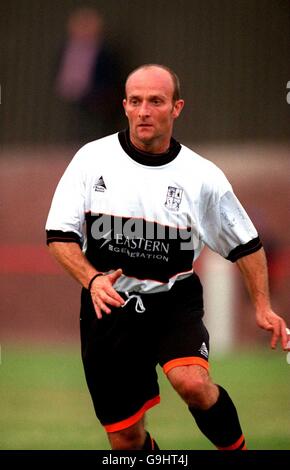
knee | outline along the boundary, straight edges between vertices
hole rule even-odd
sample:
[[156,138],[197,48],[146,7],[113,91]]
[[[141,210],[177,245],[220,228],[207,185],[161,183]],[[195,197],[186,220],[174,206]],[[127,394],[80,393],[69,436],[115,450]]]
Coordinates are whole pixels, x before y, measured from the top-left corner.
[[178,381],[175,385],[176,390],[185,402],[190,406],[197,406],[202,408],[206,408],[207,396],[207,384],[205,380],[201,378],[197,379],[198,378],[190,380],[182,380]]
[[145,429],[137,428],[133,426],[120,431],[114,432],[112,433],[108,433],[108,437],[112,448],[112,450],[139,450],[143,447],[146,436]]
[[217,387],[213,383],[207,374],[196,375],[192,375],[176,374],[173,380],[170,380],[173,386],[180,396],[186,402],[189,407],[194,407],[202,409],[207,409],[213,405],[216,401],[218,396],[218,391]]

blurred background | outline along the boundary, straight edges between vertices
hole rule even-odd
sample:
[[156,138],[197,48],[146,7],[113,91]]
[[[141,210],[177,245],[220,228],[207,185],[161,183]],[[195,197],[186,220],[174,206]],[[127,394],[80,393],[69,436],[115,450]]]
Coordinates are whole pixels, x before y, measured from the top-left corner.
[[[258,229],[268,255],[271,293],[274,307],[289,322],[290,260],[290,172],[290,82],[289,44],[290,22],[290,2],[286,0],[145,0],[46,1],[42,0],[2,0],[0,4],[0,137],[1,141],[0,172],[1,211],[0,216],[0,341],[1,345],[0,390],[0,449],[39,448],[104,448],[107,444],[101,428],[95,421],[82,373],[79,355],[78,313],[80,288],[49,256],[46,249],[44,227],[52,196],[60,176],[78,148],[85,142],[126,127],[121,104],[124,80],[132,69],[144,63],[161,63],[173,68],[180,77],[186,107],[175,128],[174,137],[222,168]],[[235,266],[206,250],[196,266],[205,287],[207,312],[205,319],[212,337],[212,360],[241,404],[246,429],[256,449],[290,449],[289,412],[289,366],[281,349],[269,353],[269,335],[257,329],[250,303]],[[180,418],[180,430],[173,427],[170,435],[171,413],[186,413],[161,379],[161,385],[174,403],[152,410],[152,422],[162,439],[161,422],[166,426],[168,440],[164,439],[163,448],[189,449],[210,448],[193,428],[190,418]],[[253,406],[259,418],[253,418]]]

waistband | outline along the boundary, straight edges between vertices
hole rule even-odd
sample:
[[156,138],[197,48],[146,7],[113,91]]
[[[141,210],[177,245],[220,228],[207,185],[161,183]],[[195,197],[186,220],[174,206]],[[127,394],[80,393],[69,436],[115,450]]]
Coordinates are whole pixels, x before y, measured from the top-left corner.
[[142,313],[146,311],[146,306],[154,305],[155,303],[164,302],[162,301],[170,302],[170,298],[171,299],[181,296],[185,298],[189,297],[193,299],[195,297],[200,299],[200,296],[202,299],[202,286],[198,275],[194,272],[193,274],[184,279],[176,281],[170,290],[162,292],[156,293],[142,293],[135,291],[118,292],[125,301],[125,304],[121,307],[124,307],[130,302],[134,300],[135,302],[135,311],[138,313]]
[[201,286],[199,276],[194,272],[187,277],[180,280],[176,280],[171,289],[164,291],[155,293],[141,292],[137,290],[125,291],[127,292],[117,291],[125,300],[128,294],[131,295],[137,295],[142,297],[140,298],[158,298],[167,297],[177,292],[187,291],[187,289],[197,286]]

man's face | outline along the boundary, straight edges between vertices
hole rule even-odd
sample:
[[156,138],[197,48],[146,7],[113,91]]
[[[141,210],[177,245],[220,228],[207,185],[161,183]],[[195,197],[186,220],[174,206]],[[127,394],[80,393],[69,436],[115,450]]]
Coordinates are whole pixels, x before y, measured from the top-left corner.
[[174,85],[170,74],[165,70],[154,66],[152,67],[138,70],[128,79],[126,87],[126,99],[123,100],[123,104],[129,123],[131,141],[139,149],[156,153],[161,153],[167,150],[169,145],[174,121],[179,115],[183,106],[183,100],[173,101],[173,97]]

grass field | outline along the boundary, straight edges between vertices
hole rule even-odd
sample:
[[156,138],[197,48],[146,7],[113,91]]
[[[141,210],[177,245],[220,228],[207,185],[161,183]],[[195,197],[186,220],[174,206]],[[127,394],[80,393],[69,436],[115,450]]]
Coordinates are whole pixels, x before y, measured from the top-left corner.
[[[109,449],[106,437],[102,428],[95,418],[93,409],[84,379],[81,362],[77,346],[16,347],[8,344],[2,344],[0,374],[0,449]],[[290,367],[286,361],[286,354],[280,351],[267,351],[237,352],[227,356],[211,358],[211,371],[215,381],[222,384],[230,393],[238,408],[243,429],[250,449],[265,450],[290,450],[290,429],[289,424],[290,406]],[[183,403],[170,387],[160,370],[161,404],[147,413],[147,426],[152,432],[162,449],[185,450],[189,449],[206,450],[214,448],[200,433]],[[116,401],[119,393],[116,389]]]

